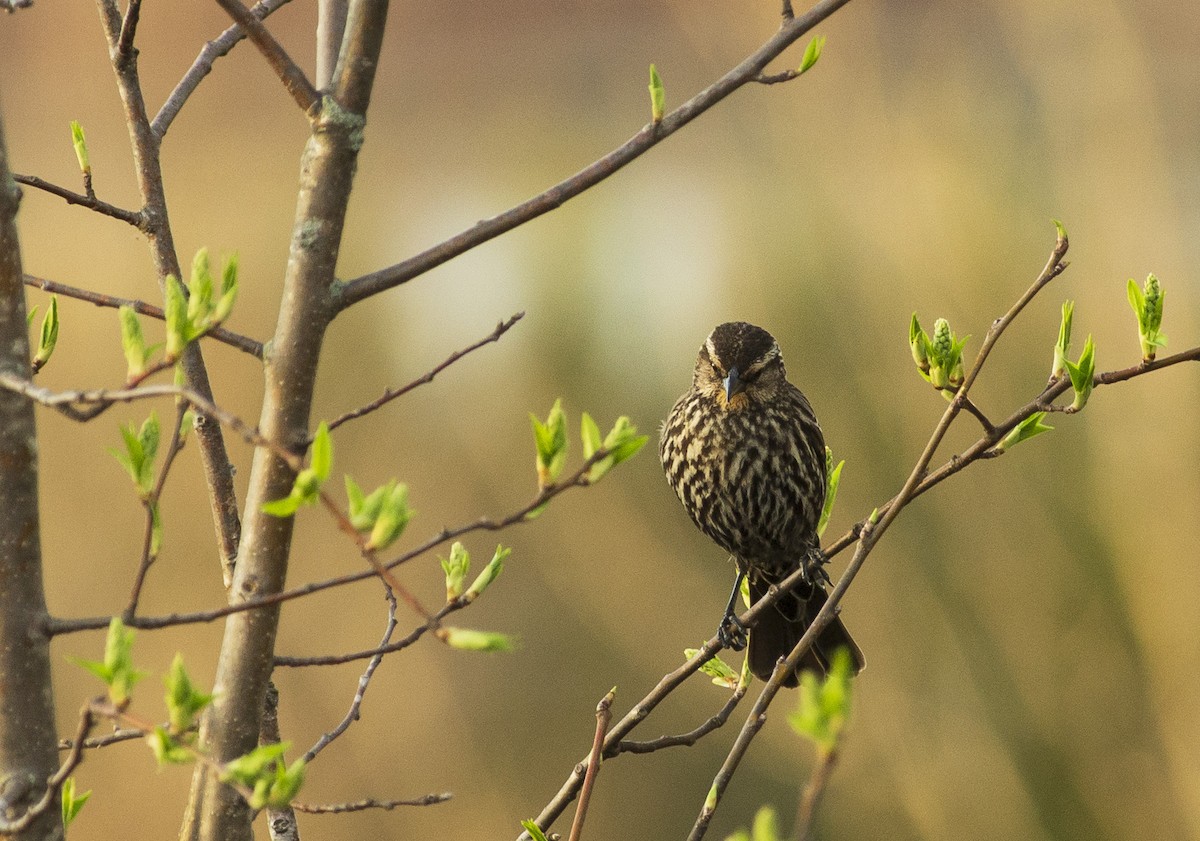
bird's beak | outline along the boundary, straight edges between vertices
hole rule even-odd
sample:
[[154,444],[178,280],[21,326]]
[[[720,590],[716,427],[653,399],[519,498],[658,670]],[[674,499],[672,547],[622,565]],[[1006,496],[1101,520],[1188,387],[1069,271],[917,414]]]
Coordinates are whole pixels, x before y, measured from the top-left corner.
[[726,396],[727,403],[736,395],[742,392],[745,386],[744,382],[740,379],[738,370],[736,366],[730,368],[727,375],[723,380],[722,383]]

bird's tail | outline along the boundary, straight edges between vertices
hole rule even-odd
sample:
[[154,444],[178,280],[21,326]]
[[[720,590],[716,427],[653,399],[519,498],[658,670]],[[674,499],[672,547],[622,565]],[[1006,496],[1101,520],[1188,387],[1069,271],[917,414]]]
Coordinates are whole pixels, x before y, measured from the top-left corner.
[[[802,583],[792,592],[784,595],[773,607],[762,614],[750,633],[748,655],[751,672],[763,681],[770,678],[778,660],[788,655],[799,641],[827,600],[824,588],[818,584],[807,587]],[[864,659],[861,651],[849,634],[838,616],[825,628],[802,658],[797,671],[787,676],[783,682],[783,686],[794,687],[799,684],[798,671],[811,670],[821,677],[827,673],[835,651],[840,647],[847,647],[853,660],[853,671],[856,675],[864,667]],[[752,604],[757,603],[769,590],[771,583],[757,576],[749,585]]]

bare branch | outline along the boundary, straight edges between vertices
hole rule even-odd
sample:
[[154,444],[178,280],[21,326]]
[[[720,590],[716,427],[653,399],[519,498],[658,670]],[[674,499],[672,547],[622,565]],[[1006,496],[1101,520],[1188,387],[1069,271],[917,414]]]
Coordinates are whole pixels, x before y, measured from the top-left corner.
[[569,841],[580,841],[592,790],[593,790],[602,760],[602,751],[605,735],[611,719],[611,706],[615,696],[615,686],[599,702],[596,709],[596,717],[597,721],[593,744],[569,837]]
[[660,122],[649,124],[621,146],[548,190],[496,216],[484,220],[455,236],[397,264],[347,282],[342,287],[337,306],[343,309],[371,296],[404,283],[469,250],[552,210],[608,177],[757,77],[767,64],[803,35],[845,4],[849,0],[820,0],[805,14],[785,21],[779,31],[756,51],[713,84],[664,117]]
[[306,114],[313,115],[321,95],[313,86],[302,71],[270,33],[260,19],[251,14],[238,0],[216,0],[247,34],[279,77],[288,92]]
[[[359,719],[359,712],[368,687],[375,671],[382,661],[384,655],[382,651],[372,657],[359,681],[349,709],[342,721],[332,730],[323,734],[317,742],[302,756],[306,763],[310,762],[326,747],[347,730],[352,723]],[[381,650],[388,645],[395,630],[397,622],[395,616],[397,605],[395,597],[390,589],[385,589],[385,595],[389,605],[385,632],[379,646]]]
[[492,333],[469,346],[453,353],[441,363],[420,377],[397,389],[389,389],[378,399],[364,406],[346,413],[328,423],[328,428],[332,430],[349,421],[366,415],[419,386],[431,382],[440,372],[470,353],[490,343],[495,342],[524,316],[525,312],[519,312],[499,324]]
[[[151,124],[151,129],[158,138],[162,138],[186,101],[209,72],[217,59],[229,53],[235,45],[246,37],[245,30],[235,23],[214,40],[207,42],[191,66],[163,104]],[[291,0],[260,0],[248,12],[258,20],[263,20]]]
[[13,173],[13,179],[17,182],[43,191],[64,199],[68,204],[79,205],[141,229],[145,226],[145,217],[142,212],[126,210],[97,199],[92,195],[81,194],[62,187],[35,176],[23,175]]
[[678,746],[693,746],[704,736],[724,725],[735,708],[745,695],[750,685],[748,681],[739,683],[721,710],[695,729],[684,734],[665,736],[646,741],[623,740],[617,744],[610,754],[606,754],[606,758],[621,753],[632,753],[637,754],[650,753],[661,749]]
[[351,802],[335,804],[313,805],[294,802],[291,806],[297,811],[309,814],[336,814],[374,809],[391,810],[398,807],[407,806],[429,806],[446,802],[454,796],[451,792],[444,792],[425,795],[419,798],[398,800],[385,800],[367,799]]

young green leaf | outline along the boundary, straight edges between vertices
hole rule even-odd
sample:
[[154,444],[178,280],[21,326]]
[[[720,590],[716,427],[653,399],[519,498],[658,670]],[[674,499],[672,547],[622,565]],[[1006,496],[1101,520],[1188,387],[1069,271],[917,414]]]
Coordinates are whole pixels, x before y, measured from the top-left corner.
[[853,663],[849,650],[843,647],[835,652],[828,675],[821,681],[811,670],[801,673],[800,700],[799,706],[788,718],[789,723],[796,733],[813,741],[821,753],[826,755],[836,750],[849,714]]
[[311,450],[311,459],[310,466],[319,482],[324,482],[330,475],[333,457],[333,449],[328,424],[323,420],[319,425],[314,437]]
[[920,325],[916,312],[914,312],[910,323],[910,347],[913,359],[920,373],[927,381],[929,380],[931,344],[930,338]]
[[521,824],[530,836],[532,841],[548,841],[547,837],[534,820],[531,819],[521,820]]
[[89,157],[85,134],[81,125],[78,121],[72,120],[70,125],[72,137],[72,142],[73,146],[81,172],[86,175],[91,172]]
[[512,549],[498,545],[493,558],[475,580],[465,594],[464,599],[468,604],[473,601],[486,590],[489,585],[499,576],[503,569],[504,560],[511,554]]
[[451,647],[462,650],[490,652],[507,652],[513,650],[516,641],[510,636],[502,633],[481,631],[450,626],[444,626],[435,632],[439,639],[446,643]]
[[[719,657],[713,657],[700,667],[700,671],[712,678],[712,684],[730,689],[736,688],[739,683],[739,675]],[[685,649],[684,653],[685,659],[689,660],[698,653],[700,649]]]
[[68,828],[92,794],[91,790],[77,794],[75,777],[68,777],[63,783],[60,793],[62,822],[64,830]]
[[273,809],[283,809],[289,806],[300,790],[304,780],[306,764],[302,757],[296,760],[289,766],[285,767],[282,761],[276,764],[274,778],[271,783],[263,806]]
[[302,504],[308,504],[302,493],[298,492],[294,484],[291,494],[286,497],[263,503],[261,507],[263,512],[271,516],[282,518],[293,516]]
[[596,483],[614,466],[634,455],[648,440],[648,436],[638,436],[636,427],[627,416],[620,416],[602,443],[602,447],[609,454],[595,462],[588,472],[587,477],[589,483]]
[[261,745],[248,753],[234,759],[224,765],[220,777],[223,782],[235,781],[247,787],[253,787],[256,781],[264,777],[273,777],[275,764],[282,759],[283,755],[291,746],[290,741]]
[[805,49],[801,64],[797,71],[797,75],[802,75],[814,66],[820,58],[826,40],[825,36],[817,35],[812,38]]
[[408,489],[406,485],[392,480],[384,487],[386,488],[381,506],[366,547],[373,550],[384,549],[400,536],[415,512],[409,507],[407,499]]
[[108,687],[110,700],[115,706],[122,707],[128,702],[133,688],[146,674],[133,669],[132,658],[132,645],[135,634],[133,630],[126,627],[119,617],[113,617],[110,623],[106,641],[103,661],[73,660],[78,664],[103,681]]
[[59,320],[58,295],[52,295],[48,309],[43,319],[40,332],[38,349],[32,364],[34,372],[40,370],[49,360],[55,348],[59,332]]
[[817,528],[818,538],[823,534],[828,524],[837,495],[840,482],[840,475],[845,463],[844,459],[835,466],[832,465],[832,451],[827,446],[825,451],[826,461],[826,492],[822,511]]
[[191,338],[188,316],[188,303],[181,284],[174,275],[168,275],[164,283],[164,319],[166,330],[166,342],[165,353],[167,358],[171,360],[178,359]]
[[994,451],[998,453],[1002,453],[1017,444],[1030,439],[1044,432],[1050,431],[1054,428],[1041,422],[1047,413],[1043,412],[1035,412],[1022,421],[1008,433],[1002,441],[995,446]]
[[195,722],[197,714],[212,702],[214,695],[199,691],[194,685],[187,674],[181,654],[177,653],[173,661],[169,673],[163,678],[166,689],[165,701],[167,708],[171,735],[179,736],[188,731]]
[[207,248],[200,248],[194,256],[188,286],[188,298],[187,317],[193,338],[207,326],[212,312],[214,289],[214,283],[211,273]]
[[1073,317],[1074,301],[1068,300],[1062,304],[1062,316],[1058,338],[1055,348],[1051,375],[1051,379],[1056,379],[1062,376],[1066,370],[1066,363],[1071,341],[1071,330]]
[[1160,329],[1162,321],[1164,293],[1156,276],[1152,272],[1147,278],[1144,288],[1140,288],[1132,278],[1128,280],[1127,291],[1130,304],[1138,320],[1139,338],[1144,363],[1153,361],[1158,347],[1166,347],[1167,339]]
[[447,602],[452,602],[462,594],[465,577],[470,568],[470,555],[461,542],[456,541],[452,544],[449,557],[440,560],[445,573]]
[[1052,219],[1052,222],[1055,227],[1057,240],[1056,247],[1061,244],[1066,244],[1068,241],[1068,236],[1064,226],[1060,220]]
[[568,450],[565,415],[562,409],[560,397],[554,404],[547,419],[544,423],[531,413],[530,417],[533,426],[537,456],[536,462],[539,488],[543,489],[555,482],[563,470]]
[[651,63],[649,71],[650,75],[649,89],[652,107],[652,120],[656,125],[662,120],[665,114],[665,90],[662,81],[655,64]]
[[583,412],[581,418],[581,436],[584,459],[589,459],[602,448],[603,442],[599,428],[589,413]]
[[127,306],[120,306],[119,311],[122,345],[127,365],[127,379],[131,381],[143,374],[146,368],[148,354],[139,320],[134,310]]
[[238,293],[238,256],[236,253],[227,258],[222,274],[221,293],[213,312],[212,317],[213,326],[223,323],[230,315]]
[[[943,393],[947,400],[953,399],[952,390],[962,384],[964,372],[962,358],[962,351],[969,336],[960,339],[951,330],[947,320],[943,318],[935,320],[934,334],[929,343],[929,370],[926,378]],[[913,330],[910,326],[910,337]]]
[[159,423],[155,412],[151,411],[150,415],[137,431],[132,424],[120,427],[125,447],[125,453],[112,448],[110,451],[130,476],[143,499],[148,498],[153,491],[155,461],[160,438]]
[[1091,335],[1089,335],[1078,363],[1073,363],[1069,360],[1064,361],[1071,380],[1075,396],[1069,411],[1079,411],[1086,405],[1093,389],[1095,369],[1094,354],[1094,343]]
[[156,726],[147,736],[147,742],[160,766],[188,764],[193,761],[194,755],[188,748],[181,744],[162,726]]

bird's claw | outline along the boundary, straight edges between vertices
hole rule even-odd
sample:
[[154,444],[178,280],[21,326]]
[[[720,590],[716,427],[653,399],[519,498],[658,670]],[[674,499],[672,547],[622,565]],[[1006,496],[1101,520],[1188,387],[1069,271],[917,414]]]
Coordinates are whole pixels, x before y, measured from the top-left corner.
[[717,638],[723,647],[736,651],[744,650],[748,641],[747,630],[735,613],[731,611],[724,616],[717,631]]
[[828,559],[820,547],[812,547],[807,553],[802,561],[803,576],[805,583],[812,584],[823,582],[832,586],[832,582],[825,568]]

